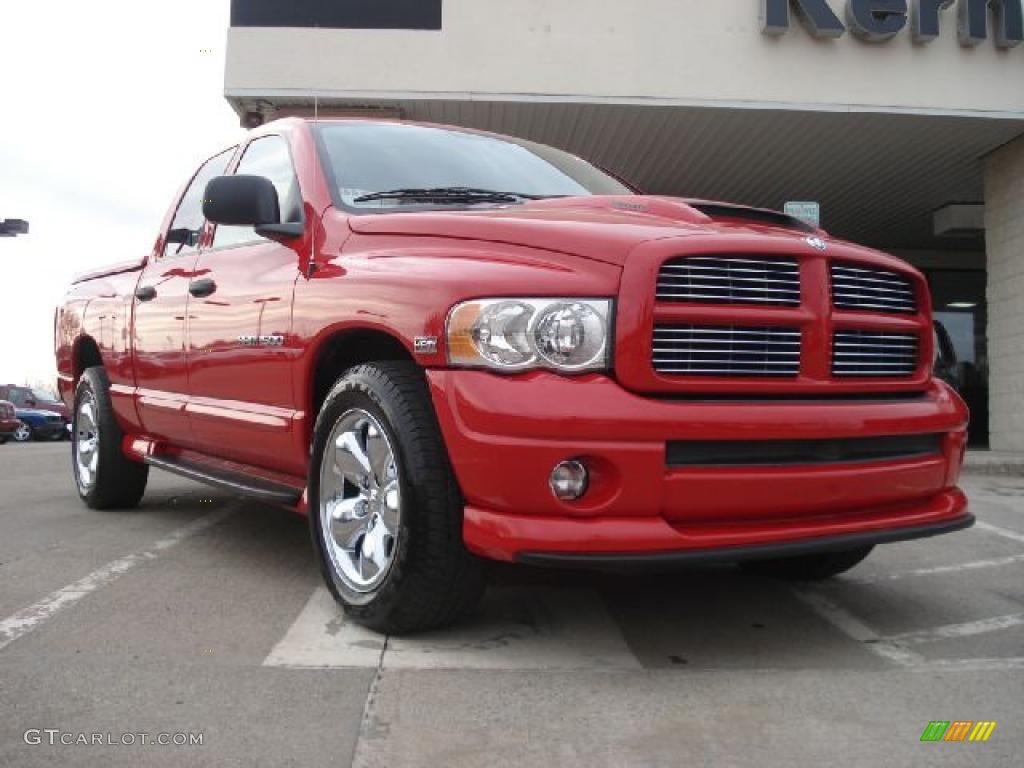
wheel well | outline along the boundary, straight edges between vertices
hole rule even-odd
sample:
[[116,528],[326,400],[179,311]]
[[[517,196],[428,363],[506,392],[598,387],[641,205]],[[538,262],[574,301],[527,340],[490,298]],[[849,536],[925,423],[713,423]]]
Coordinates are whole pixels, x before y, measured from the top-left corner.
[[387,360],[415,360],[403,343],[396,338],[384,332],[371,330],[355,330],[342,332],[328,339],[323,345],[318,355],[314,371],[310,418],[315,419],[323,403],[335,382],[347,370],[362,363]]
[[73,357],[74,364],[74,368],[73,372],[76,385],[82,374],[85,370],[91,367],[104,365],[98,345],[93,338],[87,336],[83,336],[78,340]]

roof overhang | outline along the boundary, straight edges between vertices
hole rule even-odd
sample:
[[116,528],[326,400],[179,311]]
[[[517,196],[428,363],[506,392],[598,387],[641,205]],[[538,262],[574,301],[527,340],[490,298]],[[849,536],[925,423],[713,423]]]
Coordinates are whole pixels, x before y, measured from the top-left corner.
[[[765,24],[756,1],[648,0],[641,4],[587,0],[444,0],[442,23],[402,29],[235,27],[229,33],[225,93],[237,111],[260,117],[313,112],[393,116],[504,132],[567,148],[615,171],[654,193],[719,199],[775,209],[790,200],[821,202],[823,226],[840,236],[891,249],[981,249],[981,236],[944,238],[933,231],[933,212],[953,202],[983,201],[983,156],[1024,133],[1024,46],[1001,47],[990,17],[988,38],[964,42],[958,34],[956,7],[939,8],[923,38],[918,13],[893,34],[869,41],[845,28],[839,38],[819,38],[796,14],[785,28]],[[814,0],[842,17],[841,0]],[[395,9],[410,2],[388,0]]]

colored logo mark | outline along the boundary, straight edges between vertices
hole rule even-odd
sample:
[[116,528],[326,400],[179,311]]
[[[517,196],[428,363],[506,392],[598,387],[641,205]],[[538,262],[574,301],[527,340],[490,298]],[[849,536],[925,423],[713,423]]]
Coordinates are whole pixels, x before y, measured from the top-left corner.
[[987,742],[998,723],[995,721],[931,721],[923,732],[920,741],[925,742],[935,742],[939,741],[954,742],[970,741],[975,742]]

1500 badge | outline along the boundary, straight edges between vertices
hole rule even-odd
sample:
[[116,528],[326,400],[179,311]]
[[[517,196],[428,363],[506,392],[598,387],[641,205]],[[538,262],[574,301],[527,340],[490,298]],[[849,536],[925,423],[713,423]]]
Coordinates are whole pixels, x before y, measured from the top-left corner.
[[240,335],[237,340],[244,346],[260,347],[263,346],[269,347],[284,346],[284,335]]

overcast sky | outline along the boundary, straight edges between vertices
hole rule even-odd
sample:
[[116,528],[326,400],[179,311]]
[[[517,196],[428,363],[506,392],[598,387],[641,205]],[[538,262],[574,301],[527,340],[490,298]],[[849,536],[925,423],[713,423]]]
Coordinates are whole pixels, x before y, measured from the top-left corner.
[[0,383],[19,383],[28,378],[51,381],[54,376],[52,314],[72,274],[149,252],[174,193],[201,161],[240,138],[239,121],[222,96],[229,0],[178,0],[168,3],[117,0],[3,3],[0,45],[0,218],[29,219],[30,235],[0,239]]

